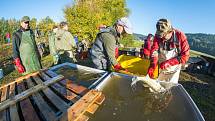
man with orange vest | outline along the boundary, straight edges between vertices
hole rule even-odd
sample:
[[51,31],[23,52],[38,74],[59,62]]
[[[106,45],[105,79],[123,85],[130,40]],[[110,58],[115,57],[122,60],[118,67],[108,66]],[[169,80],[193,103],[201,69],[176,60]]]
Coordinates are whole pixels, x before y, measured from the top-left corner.
[[148,74],[152,79],[153,77],[153,73],[158,63],[160,68],[160,73],[158,77],[158,80],[162,81],[166,81],[176,83],[178,83],[179,76],[182,64],[184,64],[188,61],[189,57],[189,52],[190,48],[186,37],[184,33],[172,27],[170,21],[166,19],[161,19],[157,21],[156,27],[157,31],[156,32],[153,45],[151,49],[151,62],[150,66],[148,70]]

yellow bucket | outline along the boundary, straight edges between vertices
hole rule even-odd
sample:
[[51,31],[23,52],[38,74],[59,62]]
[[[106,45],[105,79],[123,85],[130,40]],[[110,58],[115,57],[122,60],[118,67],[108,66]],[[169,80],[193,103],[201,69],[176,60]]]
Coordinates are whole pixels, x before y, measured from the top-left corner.
[[[123,71],[122,72],[127,74],[138,75],[136,76],[144,75],[144,77],[147,73],[148,69],[150,65],[150,60],[146,59],[143,59],[139,57],[133,56],[124,55],[120,55],[117,59],[117,60],[121,65],[124,68],[128,70],[128,73],[127,73]],[[158,68],[157,66],[154,72],[154,78],[157,78],[158,74]]]

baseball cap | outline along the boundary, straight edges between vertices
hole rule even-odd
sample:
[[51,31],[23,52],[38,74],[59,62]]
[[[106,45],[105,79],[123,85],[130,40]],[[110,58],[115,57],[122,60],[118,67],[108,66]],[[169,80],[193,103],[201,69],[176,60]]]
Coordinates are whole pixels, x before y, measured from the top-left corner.
[[133,34],[133,29],[131,23],[128,18],[124,17],[123,17],[119,19],[118,19],[116,23],[119,25],[123,26],[125,30],[126,33],[129,34]]
[[30,18],[27,16],[23,16],[21,20],[21,22],[26,22],[30,21]]
[[171,32],[173,29],[171,24],[169,20],[162,18],[163,19],[159,19],[156,25],[156,30],[157,28],[156,33],[156,35],[159,37],[163,37],[166,33]]

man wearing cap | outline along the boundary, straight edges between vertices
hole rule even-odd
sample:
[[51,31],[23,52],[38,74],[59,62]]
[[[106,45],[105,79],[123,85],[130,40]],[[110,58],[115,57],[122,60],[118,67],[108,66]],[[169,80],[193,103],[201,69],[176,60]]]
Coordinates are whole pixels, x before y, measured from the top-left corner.
[[21,25],[19,30],[18,30],[14,33],[13,34],[13,53],[14,63],[19,73],[26,74],[36,71],[42,68],[40,61],[39,53],[36,45],[35,38],[33,31],[30,28],[29,24],[30,18],[27,16],[23,16],[25,17],[22,17],[20,25]]
[[170,81],[168,82],[178,83],[179,76],[182,64],[184,64],[188,61],[189,57],[189,52],[190,48],[186,37],[184,33],[178,30],[173,28],[169,20],[165,19],[161,19],[157,21],[156,27],[157,31],[156,32],[153,45],[151,51],[151,64],[149,69],[148,70],[148,74],[152,79],[153,77],[153,72],[158,63],[159,63],[160,69],[160,73],[158,79],[158,80],[163,81]]
[[108,70],[112,69],[110,68],[112,65],[115,71],[123,70],[123,69],[120,64],[120,63],[117,62],[115,55],[118,52],[115,52],[119,37],[124,34],[126,33],[128,34],[132,34],[132,29],[130,21],[126,18],[124,17],[122,18],[117,20],[113,26],[114,27],[108,27],[101,30],[100,31],[97,35],[95,41],[91,50],[91,57],[94,64],[95,68],[104,70]]
[[68,30],[68,23],[66,22],[61,22],[59,26],[59,28],[56,33],[56,36],[57,40],[55,42],[56,48],[60,58],[59,59],[60,63],[69,62],[77,63],[77,61],[75,57],[75,48],[77,47],[75,43],[74,37],[72,35]]

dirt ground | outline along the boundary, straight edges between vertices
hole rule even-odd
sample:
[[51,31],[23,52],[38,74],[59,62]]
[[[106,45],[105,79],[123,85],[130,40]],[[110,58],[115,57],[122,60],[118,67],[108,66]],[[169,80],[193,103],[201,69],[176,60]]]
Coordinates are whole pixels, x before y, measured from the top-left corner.
[[215,77],[198,73],[193,73],[181,72],[180,76],[179,83],[181,83],[190,95],[203,115],[206,121],[215,121],[215,93],[214,95],[215,89]]

